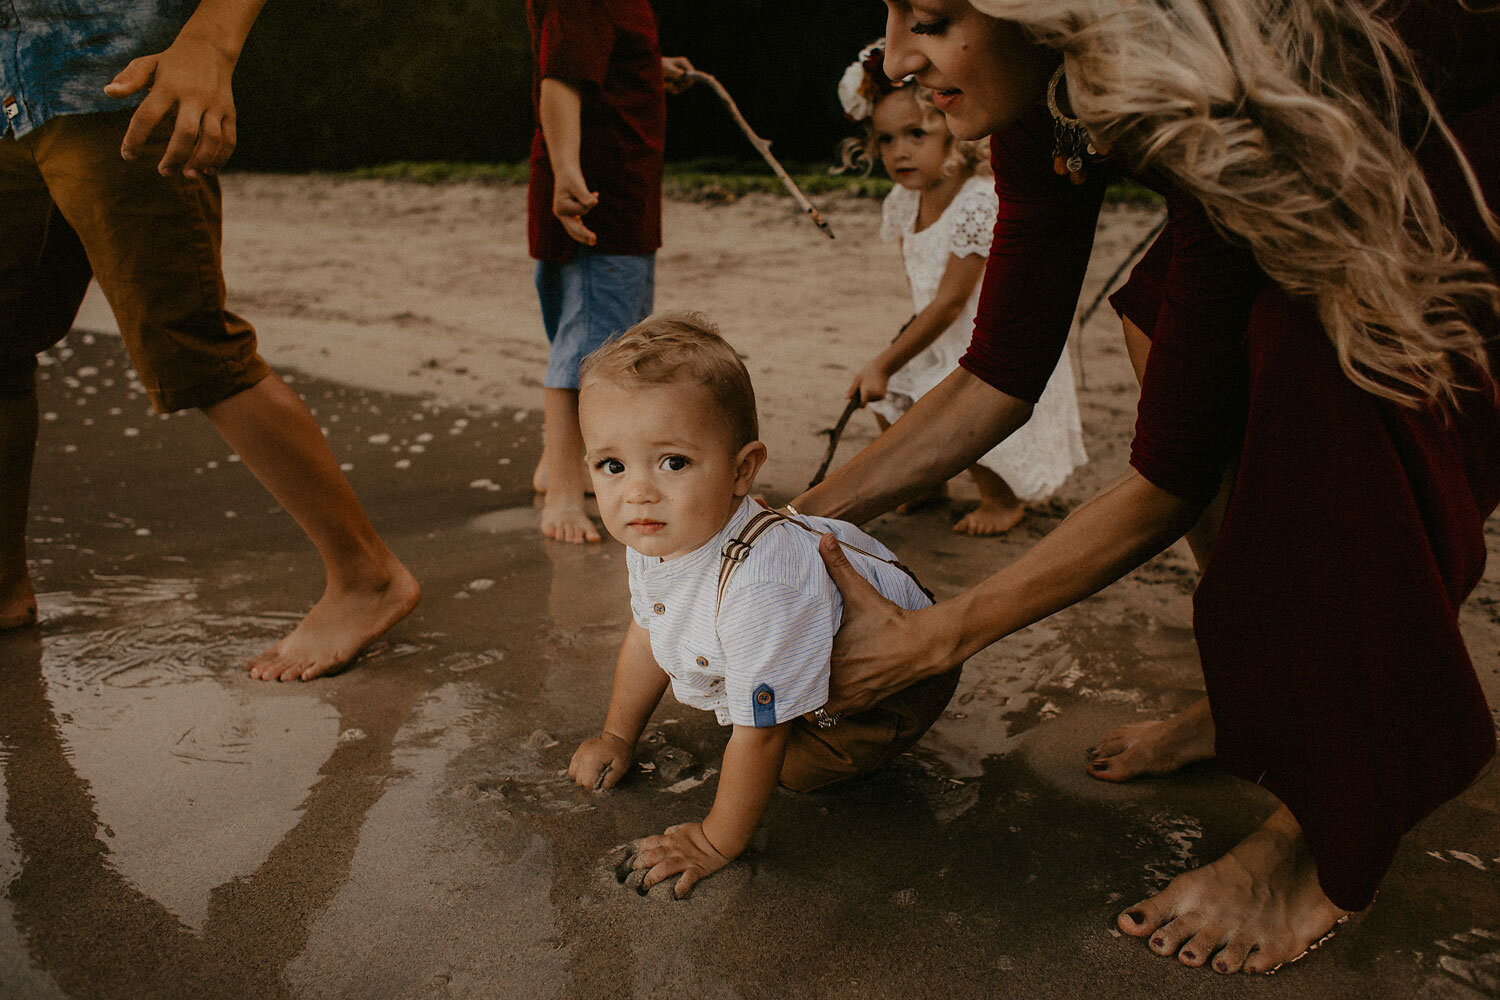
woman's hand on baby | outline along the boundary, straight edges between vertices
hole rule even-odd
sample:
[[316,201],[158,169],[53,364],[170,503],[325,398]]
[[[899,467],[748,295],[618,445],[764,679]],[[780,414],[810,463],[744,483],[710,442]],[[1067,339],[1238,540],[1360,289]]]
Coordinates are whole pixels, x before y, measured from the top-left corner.
[[888,376],[884,371],[872,364],[860,370],[855,377],[846,395],[846,399],[858,396],[862,405],[884,398],[887,393]]
[[851,565],[845,552],[830,534],[820,540],[819,552],[843,599],[842,623],[834,638],[829,694],[825,710],[831,714],[845,714],[864,710],[929,675],[923,668],[938,666],[932,661],[934,649],[942,647],[924,628],[923,612],[908,611],[884,597]]
[[674,895],[679,899],[686,898],[697,883],[726,866],[732,860],[723,856],[708,839],[700,822],[690,822],[669,827],[662,835],[643,838],[629,864],[632,870],[647,870],[642,882],[643,891],[675,875],[680,875],[674,887]]
[[604,733],[599,736],[584,741],[575,752],[570,762],[568,773],[581,787],[596,791],[608,790],[618,783],[625,774],[633,760],[633,747],[623,739],[610,733]]

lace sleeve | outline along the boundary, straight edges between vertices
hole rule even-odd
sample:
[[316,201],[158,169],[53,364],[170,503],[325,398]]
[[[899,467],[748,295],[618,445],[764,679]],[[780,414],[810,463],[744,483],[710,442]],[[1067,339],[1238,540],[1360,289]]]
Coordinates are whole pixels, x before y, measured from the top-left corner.
[[895,186],[886,197],[882,206],[881,240],[887,242],[897,242],[910,233],[913,227],[919,205],[920,193],[899,186]]
[[956,257],[974,255],[987,256],[992,243],[997,214],[997,199],[994,189],[987,183],[982,181],[968,184],[956,197],[953,209],[955,216],[951,240],[951,254]]

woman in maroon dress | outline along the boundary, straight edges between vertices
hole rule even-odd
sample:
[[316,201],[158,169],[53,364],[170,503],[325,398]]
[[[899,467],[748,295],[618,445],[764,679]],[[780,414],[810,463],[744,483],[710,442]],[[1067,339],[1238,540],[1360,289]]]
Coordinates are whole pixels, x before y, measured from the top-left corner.
[[1194,612],[1209,704],[1152,729],[1116,734],[1091,768],[1115,780],[1215,752],[1227,770],[1272,790],[1284,805],[1221,861],[1185,874],[1117,919],[1161,954],[1221,971],[1268,971],[1300,955],[1348,913],[1368,906],[1404,832],[1471,782],[1494,753],[1495,729],[1457,627],[1457,608],[1483,572],[1483,522],[1500,502],[1500,394],[1491,372],[1500,358],[1500,228],[1484,201],[1500,202],[1500,13],[1474,13],[1455,0],[1416,0],[1372,14],[1368,0],[1164,0],[1141,4],[1077,0],[888,0],[886,73],[930,86],[955,135],[990,136],[1001,209],[972,345],[960,368],[878,441],[795,504],[804,512],[864,520],[944,480],[1024,422],[1068,335],[1107,177],[1124,168],[1166,194],[1168,227],[1115,299],[1143,387],[1128,477],[1078,510],[1021,559],[964,594],[920,612],[901,612],[861,586],[836,549],[823,553],[847,598],[830,708],[857,708],[961,661],[995,640],[1096,592],[1187,533],[1204,568]]

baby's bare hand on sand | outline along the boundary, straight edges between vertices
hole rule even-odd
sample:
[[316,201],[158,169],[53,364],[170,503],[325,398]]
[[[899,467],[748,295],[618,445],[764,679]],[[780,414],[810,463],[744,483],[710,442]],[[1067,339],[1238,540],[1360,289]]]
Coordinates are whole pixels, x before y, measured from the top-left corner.
[[620,781],[632,763],[633,755],[631,745],[618,736],[606,733],[583,742],[575,752],[569,765],[568,774],[583,788],[598,791],[608,790]]
[[677,899],[686,898],[698,882],[726,866],[730,862],[709,841],[700,823],[692,822],[669,827],[662,835],[646,838],[641,841],[634,856],[628,862],[631,870],[647,870],[641,885],[642,892],[674,875],[680,875],[673,890]]

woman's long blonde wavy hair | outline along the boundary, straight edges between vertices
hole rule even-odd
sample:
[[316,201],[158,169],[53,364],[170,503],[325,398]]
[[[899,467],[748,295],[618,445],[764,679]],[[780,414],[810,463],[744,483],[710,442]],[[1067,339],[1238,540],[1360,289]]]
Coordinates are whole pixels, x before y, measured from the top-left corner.
[[1064,55],[1068,99],[1093,136],[1139,167],[1159,169],[1200,200],[1217,226],[1248,244],[1266,273],[1291,294],[1313,299],[1347,376],[1361,388],[1407,405],[1456,400],[1456,393],[1488,378],[1485,338],[1495,336],[1500,293],[1494,273],[1464,253],[1440,216],[1432,194],[1401,133],[1415,109],[1457,155],[1485,226],[1500,240],[1500,224],[1486,206],[1477,180],[1413,66],[1411,55],[1380,14],[1381,0],[970,0],[981,12],[1018,23]]

